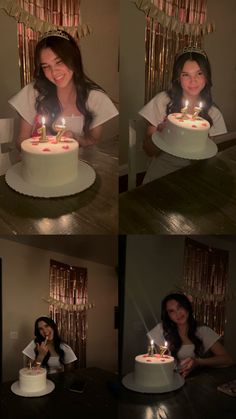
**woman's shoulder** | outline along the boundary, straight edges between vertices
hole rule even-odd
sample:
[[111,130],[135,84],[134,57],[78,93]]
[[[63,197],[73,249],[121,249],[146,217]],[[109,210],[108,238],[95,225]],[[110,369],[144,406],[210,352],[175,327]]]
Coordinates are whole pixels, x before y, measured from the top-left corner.
[[15,105],[13,104],[19,100],[19,99],[24,101],[25,100],[29,100],[30,98],[34,99],[37,97],[38,93],[36,89],[34,87],[34,83],[32,82],[26,85],[12,97],[10,98],[9,103]]
[[149,101],[152,102],[153,102],[157,104],[161,104],[160,103],[164,105],[165,106],[170,102],[170,98],[167,92],[166,91],[162,91],[158,93]]
[[150,335],[150,334],[161,333],[163,332],[163,327],[161,322],[159,323],[147,333]]
[[222,113],[216,104],[213,104],[210,108],[208,112],[211,117],[213,118],[218,116],[222,116]]
[[196,333],[198,336],[202,338],[214,335],[218,335],[217,334],[213,329],[206,325],[199,325],[197,328]]
[[93,100],[100,99],[100,100],[109,96],[102,90],[98,89],[92,89],[89,91],[88,100]]
[[71,350],[71,348],[67,343],[63,342],[60,343],[60,348],[64,350]]
[[23,87],[20,91],[21,92],[27,93],[30,94],[34,94],[36,96],[38,93],[36,89],[34,87],[34,82],[32,82],[28,84]]

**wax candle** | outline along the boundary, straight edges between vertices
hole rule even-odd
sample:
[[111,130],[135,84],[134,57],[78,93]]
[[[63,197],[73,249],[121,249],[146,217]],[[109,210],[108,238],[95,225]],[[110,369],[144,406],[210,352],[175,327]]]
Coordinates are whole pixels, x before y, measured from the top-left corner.
[[148,348],[148,354],[149,356],[153,356],[155,352],[155,349],[154,340],[152,340],[151,339],[150,344]]
[[160,347],[160,355],[163,356],[168,349],[168,346],[167,341],[165,341],[164,346],[160,346],[159,349]]
[[181,109],[181,113],[186,114],[188,113],[188,109],[189,101],[187,100],[185,100],[185,106]]
[[46,133],[45,118],[46,117],[42,117],[42,124],[41,128],[38,129],[38,133],[41,134],[39,138],[39,141],[43,142],[47,141]]
[[199,106],[195,106],[194,109],[193,119],[194,118],[196,118],[201,111],[202,107],[202,101],[201,103],[200,101]]
[[61,141],[62,136],[66,130],[65,121],[64,117],[63,119],[62,117],[62,121],[61,125],[57,124],[56,123],[55,127],[56,132],[57,130],[56,141]]

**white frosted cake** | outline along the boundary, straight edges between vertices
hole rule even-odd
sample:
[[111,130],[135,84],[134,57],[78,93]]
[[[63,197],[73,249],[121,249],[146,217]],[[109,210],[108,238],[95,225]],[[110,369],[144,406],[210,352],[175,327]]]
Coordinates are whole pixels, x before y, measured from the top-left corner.
[[32,185],[43,187],[43,186],[52,187],[63,185],[74,181],[78,175],[78,141],[66,137],[62,137],[62,141],[57,142],[55,136],[48,136],[48,142],[41,142],[38,137],[36,137],[25,140],[21,143],[22,159],[22,177],[24,181]]
[[24,368],[19,371],[19,387],[22,392],[28,393],[39,392],[45,390],[46,386],[46,378],[47,372],[45,368],[40,368],[36,367],[38,368]]
[[205,149],[206,147],[210,125],[208,121],[200,117],[193,118],[193,116],[188,114],[184,118],[182,113],[174,113],[169,115],[168,115],[165,128],[163,130],[160,135],[166,144],[169,148],[181,152],[181,151],[189,153],[199,152]]
[[154,354],[152,357],[147,354],[135,356],[134,381],[136,385],[148,388],[160,388],[171,385],[173,383],[174,375],[174,357],[166,355],[161,356],[158,354]]
[[161,132],[157,131],[152,134],[152,139],[155,145],[163,151],[178,157],[195,160],[206,159],[215,156],[217,153],[217,147],[213,140],[208,137],[210,126],[208,121],[198,116],[194,117],[193,115],[180,113],[174,113],[167,116],[167,118],[164,129]]

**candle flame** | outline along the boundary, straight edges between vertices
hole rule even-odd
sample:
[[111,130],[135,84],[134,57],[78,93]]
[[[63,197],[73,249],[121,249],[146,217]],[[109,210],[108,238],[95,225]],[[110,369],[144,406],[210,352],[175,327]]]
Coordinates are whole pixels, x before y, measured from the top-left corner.
[[42,116],[42,125],[45,125],[45,118],[46,117]]
[[202,102],[199,103],[199,108],[202,108]]
[[189,101],[187,100],[185,100],[185,107],[188,107],[189,103]]
[[168,343],[167,345],[167,341],[165,341],[164,346],[167,347]]
[[155,344],[154,343],[154,340],[151,340],[151,345]]
[[66,119],[62,118],[62,125],[65,126],[65,120]]

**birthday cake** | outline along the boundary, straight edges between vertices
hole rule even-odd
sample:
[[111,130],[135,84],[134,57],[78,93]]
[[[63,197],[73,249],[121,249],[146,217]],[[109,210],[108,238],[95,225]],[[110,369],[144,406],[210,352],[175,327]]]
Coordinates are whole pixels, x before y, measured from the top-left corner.
[[24,368],[20,369],[19,374],[19,387],[22,392],[29,393],[38,392],[42,391],[46,389],[47,382],[46,381],[46,370],[47,369],[39,367],[41,368],[36,367],[38,368]]
[[39,137],[36,137],[24,140],[21,144],[22,160],[22,178],[29,184],[43,187],[44,186],[51,187],[63,185],[73,181],[78,175],[78,142],[71,138],[63,137],[61,141],[56,141],[56,137],[52,136],[48,136],[46,142],[39,141]]
[[123,377],[122,382],[123,385],[130,390],[143,393],[163,393],[176,390],[184,385],[184,378],[179,373],[175,371],[175,361],[173,357],[168,355],[151,353],[149,351],[148,354],[139,355],[135,357],[135,362],[134,371]]
[[160,132],[156,132],[153,136],[153,141],[160,149],[173,155],[185,158],[199,159],[211,157],[217,153],[217,146],[208,136],[210,128],[210,125],[208,121],[198,116],[194,118],[191,114],[174,113],[168,115],[167,118],[165,128]]
[[161,356],[158,354],[154,354],[152,357],[147,354],[135,356],[134,381],[138,385],[149,388],[155,388],[167,386],[171,385],[173,381],[174,377],[174,357],[166,355]]

